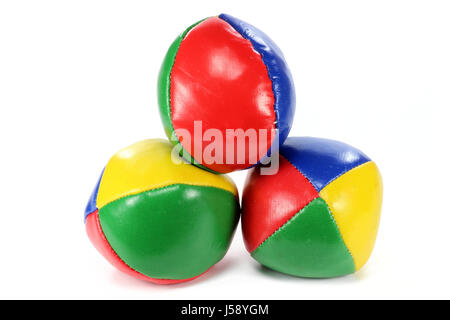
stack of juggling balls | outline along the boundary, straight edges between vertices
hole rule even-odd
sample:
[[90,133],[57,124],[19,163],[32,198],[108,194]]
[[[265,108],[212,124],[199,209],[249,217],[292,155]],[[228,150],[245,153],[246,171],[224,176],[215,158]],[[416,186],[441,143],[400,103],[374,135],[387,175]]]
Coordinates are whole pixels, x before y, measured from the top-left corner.
[[[189,27],[172,43],[163,61],[158,81],[158,99],[161,118],[169,141],[159,139],[145,140],[122,149],[111,158],[104,169],[88,203],[85,213],[85,225],[90,241],[108,261],[120,270],[137,278],[161,284],[172,284],[194,279],[206,272],[224,257],[229,247],[241,214],[243,238],[252,257],[267,268],[298,277],[325,278],[352,274],[367,262],[375,243],[381,210],[382,194],[381,176],[374,162],[358,149],[338,141],[308,137],[288,137],[295,111],[295,91],[291,75],[282,52],[268,36],[253,26],[229,15],[223,14],[205,19]],[[243,191],[241,207],[236,186],[224,173],[250,168]]]

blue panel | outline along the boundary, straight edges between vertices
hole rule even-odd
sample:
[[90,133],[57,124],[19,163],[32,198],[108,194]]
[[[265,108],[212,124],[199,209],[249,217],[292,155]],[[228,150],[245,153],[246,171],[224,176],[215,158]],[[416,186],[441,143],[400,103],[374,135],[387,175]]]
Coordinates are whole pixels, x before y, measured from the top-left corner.
[[103,169],[99,179],[90,197],[87,205],[85,210],[84,217],[84,221],[86,221],[87,216],[97,210],[97,204],[96,204],[98,192],[101,180],[102,180],[103,173],[105,169]]
[[276,116],[276,126],[279,131],[280,146],[284,142],[288,135],[291,128],[295,110],[296,101],[294,83],[286,62],[282,53],[278,46],[265,34],[255,27],[238,19],[226,14],[222,14],[218,16],[228,23],[246,39],[250,41],[255,49],[262,57],[262,59],[268,70],[269,78],[271,79],[275,100],[274,108]]
[[336,178],[350,170],[370,160],[367,156],[357,149],[344,143],[332,140],[308,137],[289,137],[280,149],[280,153],[292,163],[303,175],[307,177],[314,186],[318,192]]

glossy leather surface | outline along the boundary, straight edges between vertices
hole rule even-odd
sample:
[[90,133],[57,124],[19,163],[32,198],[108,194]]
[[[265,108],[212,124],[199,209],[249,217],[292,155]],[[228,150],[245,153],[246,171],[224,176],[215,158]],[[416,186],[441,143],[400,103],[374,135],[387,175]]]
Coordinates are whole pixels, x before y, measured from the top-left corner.
[[298,170],[304,174],[315,187],[318,192],[332,181],[344,173],[370,160],[367,156],[357,149],[351,146],[341,142],[327,139],[308,137],[289,137],[280,149],[280,153],[290,161]]
[[108,242],[102,230],[99,219],[98,212],[99,211],[95,211],[87,217],[85,226],[87,234],[91,242],[97,250],[101,253],[103,257],[115,267],[119,270],[125,273],[138,279],[147,281],[152,282],[158,284],[174,284],[189,281],[201,276],[201,274],[195,277],[187,279],[181,279],[177,280],[169,279],[157,279],[146,276],[128,266],[115,252],[111,247]]
[[149,277],[167,279],[184,279],[194,277],[204,272],[224,257],[228,249],[239,218],[239,205],[237,199],[230,192],[212,187],[185,185],[178,184],[129,196],[115,201],[105,206],[99,210],[100,223],[107,240],[118,256],[132,268]]
[[[180,45],[185,36],[191,29],[204,20],[204,19],[192,25],[176,38],[169,48],[163,61],[158,78],[158,102],[160,114],[164,129],[167,136],[172,142],[174,145],[178,145],[180,142],[174,131],[171,118],[171,103],[170,99],[171,79],[171,73],[174,62]],[[191,155],[184,151],[184,156],[190,163],[195,162]]]
[[347,172],[329,184],[320,192],[320,196],[326,201],[330,208],[345,243],[351,252],[355,262],[356,270],[359,270],[368,260],[375,244],[380,218],[382,199],[382,180],[378,169],[374,162],[370,161],[359,166]]
[[319,196],[317,192],[308,180],[292,165],[285,158],[281,157],[279,172],[275,175],[260,175],[260,167],[253,168],[248,174],[244,188],[242,206],[243,213],[242,222],[242,228],[246,247],[249,252],[253,252],[257,247],[310,202]]
[[[223,173],[246,168],[252,165],[249,156],[249,148],[247,144],[244,163],[238,163],[236,149],[234,153],[234,162],[230,164],[206,163],[203,152],[196,154],[194,150],[194,145],[201,146],[201,152],[209,142],[202,142],[203,134],[209,129],[215,129],[220,131],[222,135],[222,147],[215,151],[225,163],[226,148],[227,142],[225,138],[227,129],[252,129],[257,130],[264,129],[268,131],[267,139],[260,141],[258,135],[258,144],[261,150],[269,150],[272,141],[271,130],[275,129],[276,117],[274,107],[275,100],[271,81],[266,67],[260,55],[254,50],[251,42],[243,38],[236,30],[223,20],[212,16],[197,25],[188,32],[179,47],[171,73],[170,95],[171,113],[172,124],[174,129],[186,129],[191,133],[192,141],[180,141],[184,148],[189,151],[196,161],[201,163],[212,170]],[[194,121],[202,121],[202,127],[199,135],[194,132]],[[233,144],[228,144],[236,147],[236,137]]]
[[293,79],[282,52],[278,46],[263,32],[257,28],[239,19],[227,14],[222,14],[218,16],[229,24],[236,30],[246,39],[250,40],[255,50],[261,55],[272,82],[272,86],[275,99],[274,107],[277,121],[277,128],[279,131],[279,137],[280,145],[284,142],[288,135],[291,128],[296,106],[296,100],[295,89]]
[[101,174],[95,187],[88,201],[88,203],[85,210],[84,217],[85,222],[87,217],[87,216],[97,210],[97,197],[100,184],[103,175],[104,169],[103,169]]
[[[86,217],[86,229],[91,240],[104,257],[120,270],[141,279],[159,283],[175,283],[180,280],[193,279],[211,267],[224,256],[232,239],[239,217],[239,199],[236,187],[231,179],[225,176],[211,173],[186,163],[172,153],[173,146],[166,140],[154,139],[141,141],[119,151],[108,162],[89,202],[88,208],[98,207]],[[177,164],[171,160],[182,161]]]
[[251,255],[261,263],[280,272],[302,277],[323,278],[341,276],[355,272],[355,267],[352,258],[341,237],[338,229],[332,218],[326,203],[320,198],[316,198],[293,217],[279,230],[272,235],[269,240],[260,245]]
[[257,167],[249,172],[243,194],[242,224],[244,240],[247,248],[254,258],[264,265],[275,270],[293,275],[305,277],[333,277],[343,275],[357,271],[366,263],[373,249],[379,224],[382,198],[382,185],[381,176],[374,162],[358,150],[348,145],[337,141],[315,138],[288,138],[281,150],[279,173],[272,176],[261,176]]
[[172,162],[171,155],[173,146],[167,140],[153,139],[139,142],[125,148],[116,153],[109,161],[105,168],[97,196],[97,206],[99,210],[106,204],[123,197],[142,192],[167,186],[173,184],[189,184],[201,186],[211,186],[223,189],[237,195],[237,189],[232,180],[226,176],[213,174],[188,164],[176,164]]

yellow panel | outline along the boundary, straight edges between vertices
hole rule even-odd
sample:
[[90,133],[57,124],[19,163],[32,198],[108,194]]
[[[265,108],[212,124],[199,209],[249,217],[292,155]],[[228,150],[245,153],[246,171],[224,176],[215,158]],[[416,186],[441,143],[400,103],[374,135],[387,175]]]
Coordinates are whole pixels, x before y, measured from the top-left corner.
[[339,228],[344,241],[347,247],[350,251],[354,259],[356,270],[358,270],[367,262],[375,243],[380,217],[382,198],[382,180],[378,169],[374,162],[368,162],[349,171],[332,182],[320,191],[320,195],[328,204]]
[[[106,167],[100,184],[97,199],[97,206],[99,209],[105,205],[113,201],[126,196],[174,184],[188,184],[200,186],[210,186],[220,188],[231,192],[237,196],[237,189],[231,179],[226,176],[214,174],[186,163],[180,164],[176,164],[171,160],[172,144],[166,140],[156,139],[139,142],[123,149],[117,153],[111,158]],[[182,160],[178,156],[177,160]]]

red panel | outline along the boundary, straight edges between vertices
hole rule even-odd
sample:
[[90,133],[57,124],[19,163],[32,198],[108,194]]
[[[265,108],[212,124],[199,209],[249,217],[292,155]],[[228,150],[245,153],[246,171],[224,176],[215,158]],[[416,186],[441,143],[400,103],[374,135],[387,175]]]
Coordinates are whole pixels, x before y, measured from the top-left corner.
[[[216,17],[205,20],[190,31],[180,45],[171,74],[171,89],[170,94],[172,123],[175,129],[187,129],[191,134],[191,141],[182,140],[182,144],[196,160],[212,170],[223,173],[246,168],[252,164],[249,157],[249,149],[246,145],[244,163],[238,164],[236,139],[234,139],[234,160],[231,164],[205,164],[203,152],[194,153],[194,145],[203,146],[199,149],[203,151],[210,141],[202,141],[204,132],[209,129],[218,129],[222,136],[222,146],[215,155],[223,159],[225,163],[226,138],[226,129],[255,129],[257,133],[261,129],[267,129],[267,138],[257,136],[259,160],[269,148],[273,139],[270,131],[275,128],[274,96],[272,89],[272,84],[265,66],[259,53],[254,50],[250,41],[245,39],[227,23]],[[202,121],[201,135],[194,135],[194,121]]]
[[287,160],[280,155],[280,165],[278,173],[274,175],[259,175],[259,168],[252,169],[248,174],[243,193],[242,206],[242,226],[244,239],[246,247],[249,252],[253,251],[263,242],[305,206],[319,195],[311,183]]
[[188,281],[195,279],[203,274],[203,273],[195,277],[187,279],[176,280],[168,279],[158,279],[152,278],[138,272],[127,265],[124,262],[115,252],[109,244],[102,230],[99,219],[98,214],[98,209],[96,211],[87,216],[86,223],[86,231],[90,240],[97,250],[114,266],[121,271],[136,278],[158,284],[175,284]]

